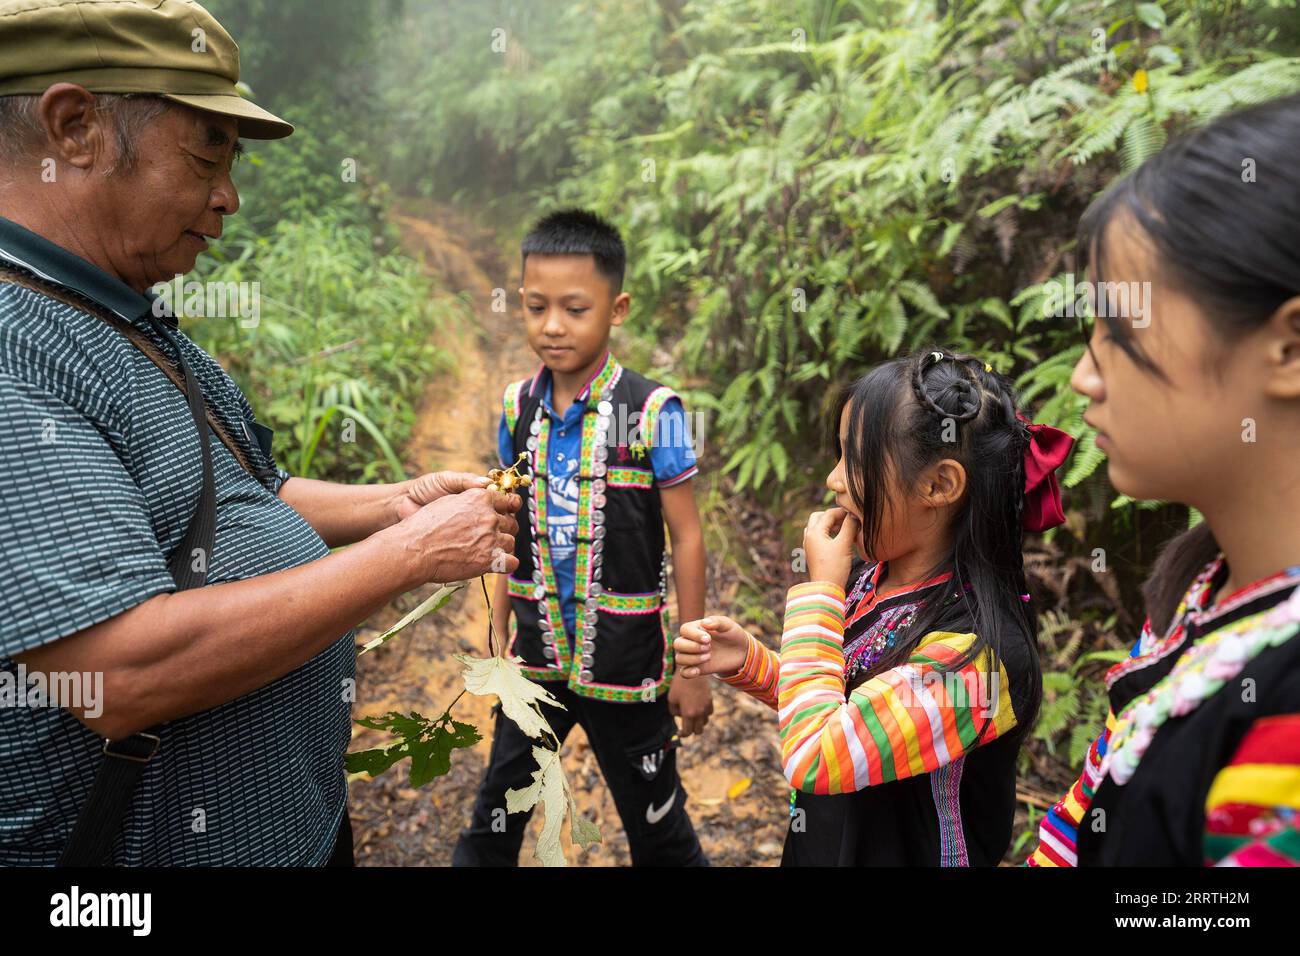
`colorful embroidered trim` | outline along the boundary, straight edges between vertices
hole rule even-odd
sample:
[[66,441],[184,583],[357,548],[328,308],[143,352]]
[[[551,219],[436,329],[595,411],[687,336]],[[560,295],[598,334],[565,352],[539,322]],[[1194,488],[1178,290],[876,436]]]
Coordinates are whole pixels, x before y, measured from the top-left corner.
[[650,594],[617,594],[609,591],[605,591],[598,596],[598,609],[621,615],[634,615],[660,612],[662,605],[662,595],[657,592]]
[[600,403],[607,389],[612,389],[621,377],[623,369],[611,353],[607,352],[606,361],[600,370],[578,395],[577,400],[586,400],[589,406]]
[[506,386],[503,396],[503,411],[508,431],[513,434],[518,422],[521,404],[522,385],[527,384],[528,380],[522,380]]
[[608,487],[630,489],[649,489],[653,487],[654,477],[651,471],[632,468],[609,468],[606,477]]
[[508,579],[508,594],[512,597],[516,597],[532,601],[539,600],[535,594],[535,585],[527,581],[522,581],[510,576]]
[[1026,862],[1028,866],[1077,867],[1077,837],[1078,831],[1101,779],[1101,765],[1108,748],[1109,739],[1115,725],[1114,713],[1108,713],[1105,729],[1089,748],[1081,776],[1061,799],[1047,812],[1040,824],[1038,834],[1040,842]]
[[538,544],[545,594],[542,610],[555,638],[556,659],[548,667],[521,667],[526,676],[536,680],[563,680],[568,669],[571,653],[550,552],[548,528],[548,511],[549,495],[546,488],[548,479],[538,465],[549,461],[548,454],[551,417],[543,414],[531,465],[535,480],[532,489],[532,508],[535,518],[534,539]]
[[1145,621],[1140,638],[1140,653],[1111,667],[1104,676],[1104,683],[1108,690],[1122,677],[1162,660],[1180,647],[1186,636],[1189,613],[1204,610],[1212,595],[1212,584],[1222,565],[1222,556],[1213,561],[1194,579],[1172,617],[1170,626],[1165,636],[1158,641],[1151,629],[1149,620]]
[[[659,445],[655,432],[659,415],[667,401],[677,396],[670,388],[661,386],[652,391],[645,401],[640,421],[640,433],[642,445],[655,446]],[[687,436],[674,436],[685,442]]]
[[[1241,671],[1246,664],[1268,648],[1280,646],[1300,632],[1300,586],[1289,599],[1270,610],[1241,619],[1202,638],[1186,651],[1170,672],[1147,693],[1133,700],[1119,716],[1101,772],[1121,786],[1129,781],[1159,728],[1171,717],[1185,716],[1218,691]],[[1300,568],[1293,568],[1289,573],[1300,574]]]
[[965,757],[961,757],[931,773],[931,788],[939,823],[940,839],[940,867],[968,867],[970,862],[961,819],[960,796],[960,786]]

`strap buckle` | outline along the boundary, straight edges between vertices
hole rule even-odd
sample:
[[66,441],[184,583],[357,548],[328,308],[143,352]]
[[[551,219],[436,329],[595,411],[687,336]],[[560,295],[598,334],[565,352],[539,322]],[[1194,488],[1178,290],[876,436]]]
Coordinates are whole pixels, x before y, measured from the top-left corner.
[[142,756],[113,749],[114,741],[105,738],[103,746],[103,754],[107,757],[112,757],[140,763],[148,763],[158,751],[161,741],[159,736],[144,731],[124,739],[128,741],[142,739],[148,740],[151,744],[148,755]]

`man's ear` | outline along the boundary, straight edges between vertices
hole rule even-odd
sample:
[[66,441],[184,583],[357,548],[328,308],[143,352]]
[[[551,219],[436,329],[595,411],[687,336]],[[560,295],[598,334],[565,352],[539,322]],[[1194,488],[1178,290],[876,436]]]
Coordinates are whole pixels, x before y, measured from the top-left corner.
[[104,161],[108,143],[105,117],[95,109],[95,96],[83,87],[69,83],[56,83],[47,89],[40,99],[38,106],[38,120],[46,136],[46,145],[40,148],[51,150],[60,161],[79,169],[92,169],[97,160]]
[[1264,384],[1265,394],[1272,398],[1286,400],[1300,399],[1300,297],[1294,297],[1279,305],[1264,327],[1267,345],[1267,353]]
[[611,315],[611,324],[615,326],[621,326],[629,313],[631,298],[629,293],[622,292],[615,298]]
[[922,500],[927,507],[938,509],[953,506],[961,500],[965,493],[967,485],[967,476],[964,466],[958,461],[945,458],[933,464],[923,472],[920,481],[920,492]]

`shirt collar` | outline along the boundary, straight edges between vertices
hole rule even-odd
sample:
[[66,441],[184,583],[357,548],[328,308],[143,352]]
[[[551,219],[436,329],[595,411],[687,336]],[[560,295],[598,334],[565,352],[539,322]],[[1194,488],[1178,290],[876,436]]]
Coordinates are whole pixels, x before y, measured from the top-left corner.
[[[136,324],[152,313],[157,296],[150,292],[141,294],[85,259],[6,218],[0,216],[0,259],[34,274],[39,278],[80,294],[122,317],[126,321]],[[174,329],[178,327],[168,308],[158,316]]]
[[[574,405],[586,402],[590,395],[594,383],[610,381],[619,364],[610,351],[606,350],[604,361],[574,398]],[[550,408],[553,382],[551,371],[544,363],[534,377],[529,392],[530,396],[537,394],[540,388],[542,399]]]
[[1224,557],[1221,553],[1205,570],[1193,585],[1187,597],[1187,618],[1204,632],[1217,629],[1246,614],[1253,614],[1282,602],[1300,582],[1300,566],[1289,567],[1244,586],[1215,600],[1216,591],[1221,587],[1228,574],[1228,568]]

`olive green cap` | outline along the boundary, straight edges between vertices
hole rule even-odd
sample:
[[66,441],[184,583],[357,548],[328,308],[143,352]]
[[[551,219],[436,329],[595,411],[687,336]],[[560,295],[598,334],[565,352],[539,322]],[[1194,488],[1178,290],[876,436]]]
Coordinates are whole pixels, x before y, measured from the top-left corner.
[[197,109],[236,118],[240,136],[252,139],[278,139],[292,134],[293,126],[240,95],[237,86],[240,73],[238,46],[226,30],[198,3],[191,0],[0,0],[0,96],[41,93],[59,81],[77,84],[92,92],[155,94]]

